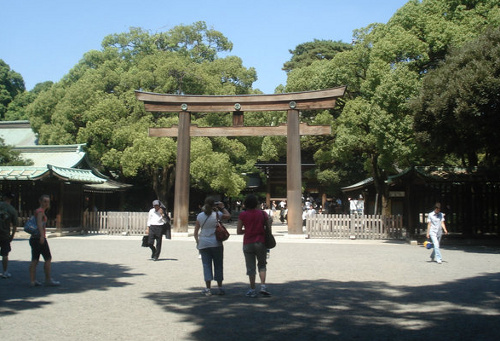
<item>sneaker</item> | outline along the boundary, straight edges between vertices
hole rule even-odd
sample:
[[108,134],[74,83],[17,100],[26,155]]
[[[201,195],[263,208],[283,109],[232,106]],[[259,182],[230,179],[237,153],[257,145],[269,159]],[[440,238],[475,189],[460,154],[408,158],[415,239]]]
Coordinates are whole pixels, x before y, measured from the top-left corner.
[[225,290],[221,288],[219,288],[217,292],[217,295],[221,295],[219,296],[225,295]]
[[4,272],[1,276],[1,278],[6,279],[11,278],[11,274],[8,272]]
[[56,281],[52,279],[50,281],[46,281],[45,284],[45,286],[60,286],[60,282],[58,281]]
[[42,286],[42,283],[36,280],[35,281],[30,283],[30,287],[35,287]]
[[271,292],[270,294],[264,286],[263,288],[261,288],[259,293],[263,296],[265,297],[269,297],[271,296]]
[[254,289],[250,289],[246,294],[247,297],[255,298],[257,295],[255,290]]
[[442,264],[442,260],[437,260],[437,262],[436,260],[437,264]]
[[205,288],[204,290],[203,288],[202,294],[206,296],[211,296],[212,294],[210,289],[209,288]]

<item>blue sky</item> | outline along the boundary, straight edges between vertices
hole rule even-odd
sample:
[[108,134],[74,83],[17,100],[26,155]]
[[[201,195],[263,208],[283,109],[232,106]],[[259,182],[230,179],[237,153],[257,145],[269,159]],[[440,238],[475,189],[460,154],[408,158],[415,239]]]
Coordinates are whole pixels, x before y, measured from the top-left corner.
[[21,74],[29,91],[37,83],[50,80],[57,82],[81,59],[84,53],[90,50],[100,50],[100,45],[104,37],[109,34],[128,32],[130,27],[140,27],[153,33],[167,30],[179,24],[189,25],[197,21],[205,21],[208,26],[223,33],[234,45],[231,54],[242,58],[244,67],[253,67],[257,70],[258,80],[254,85],[265,93],[273,93],[276,86],[286,83],[286,73],[280,69],[292,55],[288,52],[299,44],[317,39],[351,41],[353,31],[376,22],[385,23],[408,0],[255,0],[251,1],[227,0],[135,0],[0,0],[0,57],[15,71]]

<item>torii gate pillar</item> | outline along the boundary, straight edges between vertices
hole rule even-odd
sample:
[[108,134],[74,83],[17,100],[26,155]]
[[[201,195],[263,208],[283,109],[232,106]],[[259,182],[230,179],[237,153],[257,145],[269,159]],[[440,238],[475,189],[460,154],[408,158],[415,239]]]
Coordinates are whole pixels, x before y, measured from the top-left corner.
[[300,123],[298,110],[288,110],[287,115],[287,202],[288,212],[287,216],[288,226],[288,232],[291,234],[302,234],[302,210],[301,193],[302,185],[301,162],[300,134],[299,129]]
[[[184,111],[179,113],[179,119],[177,143],[177,160],[175,180],[175,189],[174,206],[173,225],[175,230],[180,231],[179,227],[188,226],[189,206],[190,169],[190,142],[191,138],[190,133],[190,128],[191,116],[189,112]],[[187,227],[186,230],[182,232],[187,232]],[[184,214],[185,211],[188,214]]]
[[[150,128],[148,135],[158,137],[177,137],[177,157],[174,204],[174,232],[188,232],[190,165],[190,137],[195,136],[287,136],[287,186],[288,230],[289,234],[302,234],[301,192],[302,188],[300,135],[322,135],[331,134],[331,126],[310,126],[299,121],[299,110],[313,110],[330,109],[335,107],[336,99],[344,95],[346,86],[324,90],[268,95],[205,96],[201,95],[176,95],[149,93],[136,91],[136,97],[145,103],[146,110],[157,112],[179,112],[179,127],[163,128]],[[287,125],[254,127],[244,126],[243,121],[243,115],[244,111],[251,112],[274,111],[287,111]],[[233,112],[233,127],[216,127],[200,128],[190,125],[191,120],[190,112]]]

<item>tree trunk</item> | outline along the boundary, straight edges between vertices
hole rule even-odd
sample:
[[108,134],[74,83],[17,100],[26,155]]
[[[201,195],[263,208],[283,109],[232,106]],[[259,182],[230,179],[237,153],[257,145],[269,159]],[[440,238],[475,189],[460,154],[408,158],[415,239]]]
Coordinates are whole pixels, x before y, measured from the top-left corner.
[[168,211],[173,198],[169,198],[169,192],[170,194],[175,181],[174,170],[175,168],[173,164],[171,165],[167,165],[164,167],[156,169],[153,173],[153,179],[152,183],[153,185],[153,189],[155,193],[157,198],[165,205]]
[[380,199],[381,205],[380,210],[377,206],[377,213],[384,215],[390,215],[389,200],[388,191],[388,187],[385,182],[386,178],[385,172],[379,169],[378,164],[378,156],[374,154],[371,158],[371,164],[374,183],[375,189]]

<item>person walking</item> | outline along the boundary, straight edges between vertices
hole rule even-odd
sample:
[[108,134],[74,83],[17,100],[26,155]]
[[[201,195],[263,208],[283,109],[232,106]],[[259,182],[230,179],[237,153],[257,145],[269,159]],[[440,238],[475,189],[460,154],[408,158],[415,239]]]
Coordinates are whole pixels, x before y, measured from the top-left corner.
[[202,261],[205,287],[202,292],[205,296],[212,296],[211,283],[213,280],[217,281],[218,288],[217,295],[225,295],[222,285],[224,279],[223,272],[223,252],[224,250],[222,242],[217,240],[215,235],[215,231],[217,220],[230,218],[230,214],[225,208],[222,202],[216,201],[212,198],[208,197],[205,201],[202,211],[197,216],[195,225],[194,236]]
[[433,244],[433,249],[432,253],[430,257],[433,262],[435,259],[438,264],[442,264],[442,256],[440,250],[440,243],[443,232],[443,230],[445,234],[448,234],[445,224],[445,217],[441,210],[441,205],[439,202],[434,205],[434,211],[430,212],[428,215],[427,238],[430,238]]
[[[146,233],[148,236],[148,244],[152,252],[151,259],[155,261],[158,261],[161,252],[162,242],[163,226],[167,223],[165,219],[165,215],[159,200],[155,200],[152,202],[153,208],[150,209],[148,216]],[[156,240],[156,248],[154,244]]]
[[36,269],[39,262],[40,255],[42,255],[44,259],[45,286],[59,286],[60,282],[53,280],[51,276],[51,270],[52,256],[46,236],[46,224],[48,219],[46,213],[46,212],[50,207],[50,195],[42,195],[39,200],[40,206],[39,208],[35,210],[35,214],[38,232],[30,236],[29,243],[31,247],[32,254],[32,258],[29,269],[30,281],[30,286],[34,287],[43,285],[38,281],[36,279]]
[[3,201],[0,202],[0,254],[2,257],[2,265],[3,271],[0,277],[4,279],[7,279],[11,277],[11,275],[8,271],[8,263],[9,259],[8,256],[11,250],[11,243],[15,235],[17,229],[18,219],[18,215],[16,210],[12,207],[11,202],[14,197],[13,193],[5,193],[3,196]]
[[[258,202],[256,195],[248,195],[243,203],[246,210],[239,214],[237,226],[237,234],[244,234],[243,241],[243,251],[245,259],[246,269],[246,274],[249,276],[250,288],[245,295],[252,298],[257,296],[256,287],[256,270],[258,268],[260,280],[260,294],[263,296],[271,296],[266,287],[267,258],[266,256],[267,250],[265,244],[265,233],[264,226],[268,220],[267,213],[257,208]],[[256,259],[257,261],[257,268],[256,267]]]

